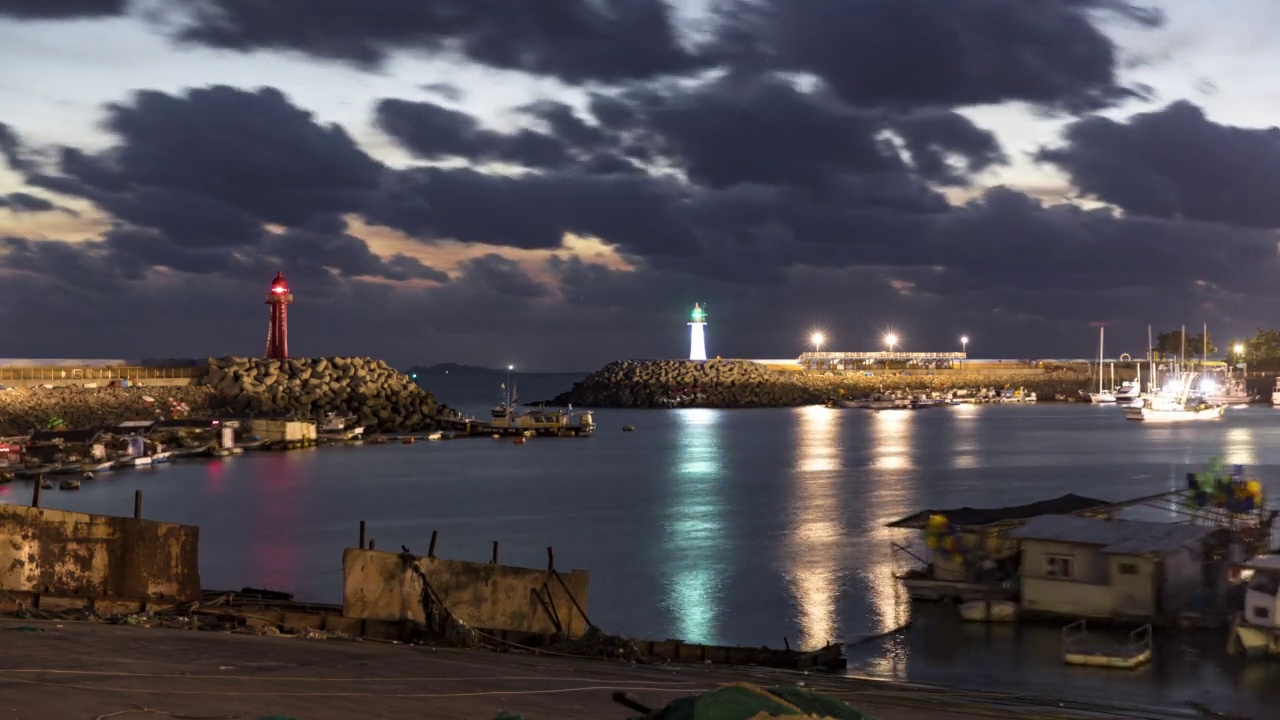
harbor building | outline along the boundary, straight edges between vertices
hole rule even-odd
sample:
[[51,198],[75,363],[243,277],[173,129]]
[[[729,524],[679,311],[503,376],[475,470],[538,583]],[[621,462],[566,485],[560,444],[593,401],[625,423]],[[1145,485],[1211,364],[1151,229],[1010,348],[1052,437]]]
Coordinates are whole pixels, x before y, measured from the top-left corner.
[[1210,566],[1203,559],[1215,556],[1227,543],[1227,530],[1213,526],[1055,515],[1037,517],[1008,535],[1021,543],[1021,589],[1023,609],[1031,612],[1075,617],[1117,619],[1151,619],[1176,615],[1205,585]]

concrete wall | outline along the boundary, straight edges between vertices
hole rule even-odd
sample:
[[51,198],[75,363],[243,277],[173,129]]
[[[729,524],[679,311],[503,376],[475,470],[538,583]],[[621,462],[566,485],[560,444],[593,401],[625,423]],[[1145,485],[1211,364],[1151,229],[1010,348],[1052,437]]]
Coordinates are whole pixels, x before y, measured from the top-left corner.
[[1053,613],[1078,617],[1104,618],[1112,615],[1113,606],[1112,589],[1107,585],[1084,583],[1067,580],[1032,578],[1024,578],[1022,582],[1022,604],[1026,609],[1038,612]]
[[198,527],[14,505],[0,505],[0,592],[107,598],[158,599],[188,602],[200,599],[198,566]]
[[[496,564],[418,557],[413,560],[449,610],[460,620],[477,629],[550,634],[557,632],[553,614],[570,637],[579,637],[587,630],[585,619],[558,580],[549,571]],[[343,589],[344,617],[371,620],[423,622],[422,581],[396,553],[348,548],[343,557],[344,585]],[[559,574],[583,611],[589,611],[587,603],[588,573],[580,569]]]

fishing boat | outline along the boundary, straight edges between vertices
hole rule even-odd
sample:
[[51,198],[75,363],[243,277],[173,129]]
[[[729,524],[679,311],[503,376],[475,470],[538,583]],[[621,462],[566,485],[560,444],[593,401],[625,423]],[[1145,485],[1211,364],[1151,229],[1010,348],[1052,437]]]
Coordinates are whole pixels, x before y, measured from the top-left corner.
[[1227,406],[1223,404],[1214,404],[1202,398],[1192,397],[1191,393],[1197,373],[1187,373],[1180,381],[1174,383],[1162,394],[1143,396],[1132,404],[1123,408],[1125,417],[1130,420],[1150,422],[1177,422],[1220,419],[1224,416]]
[[366,427],[358,425],[358,419],[354,416],[342,416],[337,413],[328,413],[318,430],[318,434],[328,437],[349,440],[362,437]]
[[103,472],[111,469],[115,465],[114,461],[106,460],[108,461],[87,461],[80,463],[69,463],[50,471],[51,474],[67,475],[89,473]]
[[867,409],[878,410],[908,408],[912,406],[912,398],[893,391],[881,391],[873,393],[866,397],[849,400],[843,400],[839,403],[841,407],[853,409]]
[[501,388],[502,398],[491,411],[491,419],[487,420],[459,417],[441,417],[439,422],[455,432],[465,435],[490,435],[494,437],[511,436],[527,436],[526,432],[539,436],[566,437],[584,437],[594,434],[595,425],[592,413],[588,411],[575,413],[571,407],[564,410],[541,407],[522,413],[516,405],[517,391],[514,384],[503,384]]
[[[1099,341],[1098,362],[1097,370],[1098,376],[1098,387],[1097,392],[1092,392],[1088,393],[1089,398],[1091,403],[1108,404],[1113,404],[1118,401],[1113,391],[1104,390],[1103,374],[1104,356],[1104,339],[1105,327],[1100,327]],[[1114,365],[1112,365],[1112,385],[1114,388]]]

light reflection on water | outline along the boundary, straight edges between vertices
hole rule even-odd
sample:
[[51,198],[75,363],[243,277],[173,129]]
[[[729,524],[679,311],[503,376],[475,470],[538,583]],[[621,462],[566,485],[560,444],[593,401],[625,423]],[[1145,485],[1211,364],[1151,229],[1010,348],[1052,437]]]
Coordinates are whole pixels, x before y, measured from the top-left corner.
[[687,408],[674,411],[677,423],[675,473],[670,480],[674,489],[666,523],[667,544],[671,551],[668,558],[668,594],[663,603],[675,621],[675,637],[696,643],[714,643],[719,632],[724,574],[719,550],[723,545],[724,508],[722,447],[719,431],[720,411],[700,408]]
[[[634,411],[598,411],[598,435],[588,440],[539,439],[523,445],[486,440],[339,448],[276,455],[263,453],[103,475],[74,493],[50,492],[42,497],[48,507],[129,515],[134,488],[145,489],[145,517],[200,525],[201,577],[210,589],[276,585],[305,599],[339,602],[342,549],[355,545],[358,522],[366,519],[379,548],[424,551],[432,530],[440,530],[440,556],[487,562],[493,540],[502,541],[502,562],[545,568],[547,546],[554,546],[558,567],[590,570],[590,618],[604,629],[635,637],[749,645],[818,645],[831,638],[851,641],[896,627],[908,617],[903,593],[893,578],[888,541],[920,542],[883,527],[886,522],[924,508],[1019,504],[1070,493],[1116,500],[1176,489],[1214,455],[1246,466],[1274,499],[1280,496],[1280,413],[1264,407],[1232,411],[1220,422],[1154,428],[1126,421],[1115,408],[1048,405],[959,407],[915,412],[804,409]],[[1145,673],[1117,675],[1066,670],[1059,657],[1060,627],[961,625],[952,606],[937,605],[920,614],[909,633],[849,650],[852,671],[904,679],[1155,703],[1216,697],[1218,709],[1267,716],[1261,698],[1280,684],[1280,665],[1236,668],[1221,658],[1222,637],[1213,634],[1203,649],[1164,654]],[[7,487],[10,502],[27,502],[32,485],[22,481]],[[1169,649],[1176,641],[1158,632],[1157,646]]]
[[840,439],[840,411],[818,406],[797,408],[794,441],[797,458],[792,476],[793,500],[790,512],[790,531],[787,536],[786,551],[789,583],[800,630],[798,648],[814,649],[841,638],[837,607],[840,592],[840,580],[846,570],[841,551],[846,531],[843,522],[843,505],[840,485],[843,456]]

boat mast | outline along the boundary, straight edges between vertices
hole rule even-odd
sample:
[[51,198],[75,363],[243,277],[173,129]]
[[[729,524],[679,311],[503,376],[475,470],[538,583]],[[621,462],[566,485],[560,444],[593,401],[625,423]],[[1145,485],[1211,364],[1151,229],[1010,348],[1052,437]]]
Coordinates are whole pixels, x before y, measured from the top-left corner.
[[1184,323],[1181,328],[1180,338],[1181,346],[1179,357],[1179,374],[1185,371],[1184,364],[1185,366],[1186,340],[1186,329]]
[[1156,376],[1154,355],[1155,353],[1152,332],[1152,327],[1149,323],[1148,328],[1148,349],[1149,371],[1148,388],[1150,392],[1155,392]]
[[1099,352],[1098,356],[1099,360],[1098,365],[1098,393],[1103,394],[1103,363],[1104,353],[1103,349],[1104,345],[1104,340],[1105,326],[1100,326],[1100,333]]

